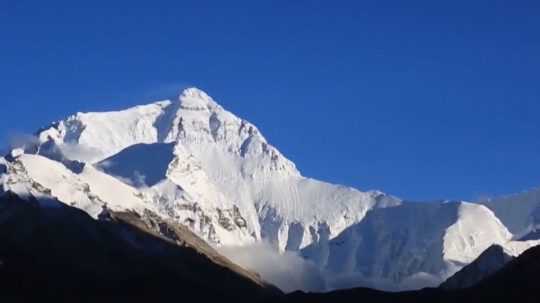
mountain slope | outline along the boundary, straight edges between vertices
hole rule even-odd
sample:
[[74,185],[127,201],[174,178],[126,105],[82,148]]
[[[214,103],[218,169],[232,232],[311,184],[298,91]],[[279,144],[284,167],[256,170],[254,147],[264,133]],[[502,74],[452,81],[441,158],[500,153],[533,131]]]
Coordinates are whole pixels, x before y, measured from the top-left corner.
[[511,240],[512,235],[487,207],[475,204],[462,202],[430,203],[414,203],[410,202],[391,208],[372,210],[363,221],[349,228],[336,238],[331,240],[324,249],[315,245],[305,248],[302,252],[304,256],[314,261],[331,277],[329,288],[334,289],[356,287],[360,286],[377,288],[385,290],[417,289],[428,286],[436,286],[462,267],[471,262],[487,248],[494,243],[505,245]]
[[528,191],[516,194],[499,197],[480,202],[492,210],[516,237],[517,238],[521,238],[532,231],[534,231],[540,224],[540,189],[533,189]]
[[303,177],[292,162],[287,159],[274,147],[270,145],[255,126],[225,110],[204,92],[195,88],[183,90],[177,100],[166,100],[117,112],[95,113],[78,113],[39,132],[37,145],[26,147],[26,153],[35,153],[63,163],[67,168],[75,161],[83,162],[109,174],[138,189],[160,214],[189,226],[202,237],[217,245],[240,245],[266,240],[280,250],[297,250],[314,242],[334,237],[347,227],[361,220],[370,209],[398,205],[400,200],[379,192],[361,192],[355,189],[330,184]]
[[444,289],[457,289],[470,287],[476,284],[485,278],[491,275],[502,268],[506,264],[511,261],[514,257],[506,253],[503,247],[498,245],[492,245],[487,249],[474,261],[463,268],[439,286]]
[[540,246],[536,246],[527,250],[513,260],[507,263],[503,268],[487,278],[483,280],[478,284],[466,291],[479,299],[486,300],[506,302],[513,300],[519,300],[519,302],[537,302],[540,298],[540,294],[538,294],[538,284],[537,279],[540,274]]
[[297,292],[287,295],[283,302],[293,302],[297,303],[304,302],[316,303],[333,302],[362,302],[387,303],[458,302],[538,302],[540,298],[537,279],[540,274],[540,245],[528,249],[519,256],[509,262],[502,268],[473,286],[465,289],[450,290],[429,288],[415,291],[399,292],[392,293],[363,288],[333,291],[328,293],[309,293]]
[[107,211],[98,222],[81,211],[54,200],[45,201],[32,198],[25,200],[9,192],[0,197],[0,294],[0,298],[36,299],[55,298],[97,298],[121,300],[129,298],[131,303],[153,299],[162,300],[179,296],[185,299],[210,300],[237,300],[247,298],[258,300],[279,296],[279,291],[261,281],[256,274],[244,270],[223,257],[187,229],[162,220],[150,213],[143,216],[130,212]]
[[117,211],[129,210],[141,213],[147,208],[153,210],[153,205],[145,203],[140,197],[137,190],[102,172],[89,165],[81,165],[78,173],[69,169],[61,163],[49,159],[38,155],[23,154],[11,159],[6,165],[7,174],[4,174],[3,191],[11,191],[23,196],[54,198],[68,205],[82,209],[94,218],[98,216],[104,206]]

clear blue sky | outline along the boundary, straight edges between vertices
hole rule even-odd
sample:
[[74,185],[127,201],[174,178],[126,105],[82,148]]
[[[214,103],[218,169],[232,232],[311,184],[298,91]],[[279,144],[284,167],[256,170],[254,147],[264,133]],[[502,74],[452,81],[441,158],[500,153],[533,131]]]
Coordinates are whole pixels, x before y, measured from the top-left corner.
[[540,1],[263,1],[143,1],[29,1],[1,1],[0,8],[0,97],[1,103],[0,136],[4,142],[14,133],[27,133],[73,112],[118,109],[169,95],[174,87],[194,85],[204,89],[225,107],[256,124],[271,142],[296,163],[305,175],[364,189],[379,189],[408,199],[474,198],[518,191],[540,185]]

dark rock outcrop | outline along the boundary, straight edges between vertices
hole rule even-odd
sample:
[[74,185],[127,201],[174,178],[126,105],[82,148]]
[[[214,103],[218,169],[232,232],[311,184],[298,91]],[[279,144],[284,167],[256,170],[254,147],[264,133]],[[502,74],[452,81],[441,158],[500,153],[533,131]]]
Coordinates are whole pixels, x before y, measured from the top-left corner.
[[502,267],[515,258],[504,251],[504,248],[498,245],[492,245],[487,249],[474,261],[460,270],[440,285],[441,288],[449,290],[454,289],[461,289],[473,286],[502,268]]

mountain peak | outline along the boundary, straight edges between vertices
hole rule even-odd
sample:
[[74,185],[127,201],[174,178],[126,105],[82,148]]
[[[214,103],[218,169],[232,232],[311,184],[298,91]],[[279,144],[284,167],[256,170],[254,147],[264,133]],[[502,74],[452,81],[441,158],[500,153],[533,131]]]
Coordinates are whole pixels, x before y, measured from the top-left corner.
[[195,87],[191,87],[183,90],[180,94],[178,98],[180,102],[180,108],[188,110],[209,110],[217,106],[217,103],[205,92]]

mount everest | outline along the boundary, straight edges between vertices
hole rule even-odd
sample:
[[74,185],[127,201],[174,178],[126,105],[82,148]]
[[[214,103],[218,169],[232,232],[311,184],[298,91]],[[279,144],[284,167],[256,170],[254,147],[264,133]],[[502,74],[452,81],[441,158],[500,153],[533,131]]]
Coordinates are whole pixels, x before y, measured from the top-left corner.
[[389,290],[409,289],[436,286],[474,260],[493,244],[499,245],[514,256],[540,243],[537,237],[528,236],[535,233],[540,211],[540,190],[474,203],[451,201],[423,203],[408,202],[378,191],[365,192],[304,177],[291,162],[266,140],[257,127],[224,109],[203,91],[195,88],[182,90],[178,97],[120,111],[99,113],[78,113],[39,131],[34,141],[22,146],[17,146],[0,161],[0,191],[47,203],[51,198],[80,209],[97,219],[109,211],[132,211],[142,216],[149,211],[167,220],[183,224],[214,247],[249,246],[264,242],[278,252],[294,252],[316,267],[327,279],[323,290],[366,286]]

